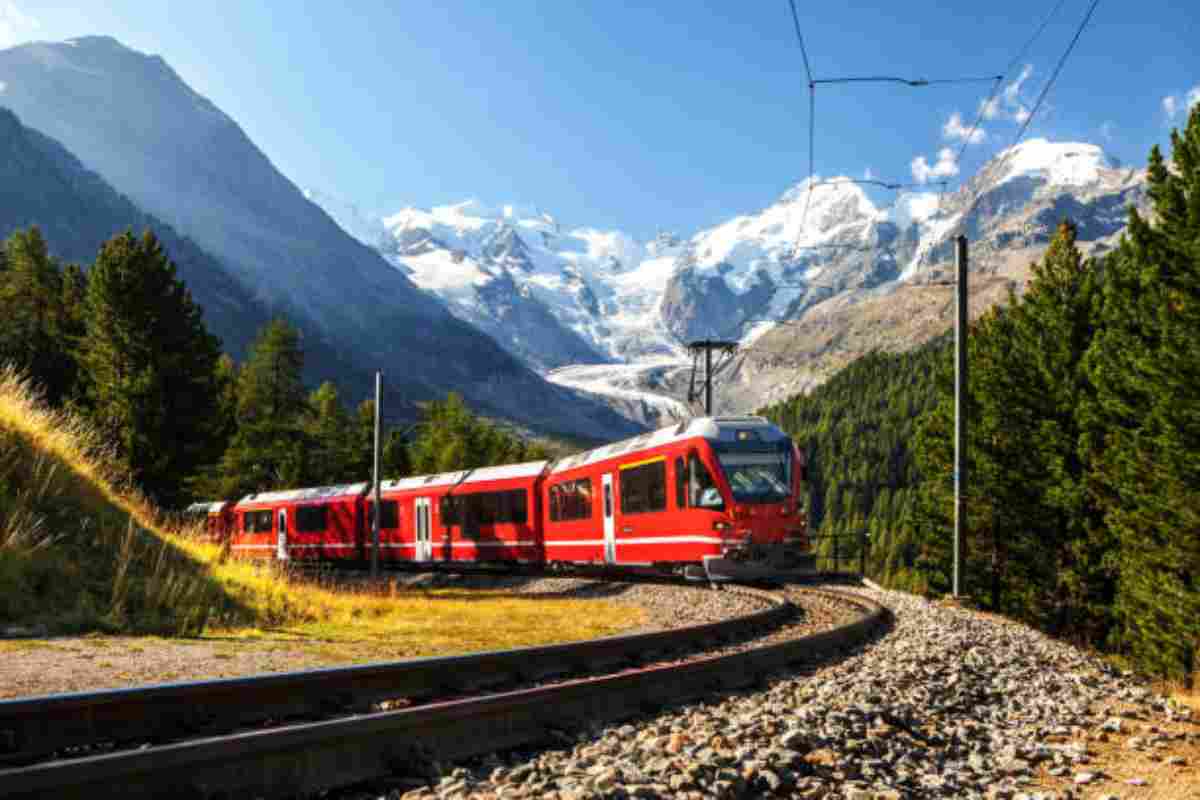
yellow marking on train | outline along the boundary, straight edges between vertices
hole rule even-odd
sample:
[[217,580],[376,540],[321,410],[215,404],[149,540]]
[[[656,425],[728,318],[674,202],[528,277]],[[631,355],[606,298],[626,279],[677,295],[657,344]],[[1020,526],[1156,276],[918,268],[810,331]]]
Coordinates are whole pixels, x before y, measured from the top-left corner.
[[623,470],[633,468],[659,462],[663,462],[667,459],[664,455],[655,457],[639,461],[621,465],[618,469]]

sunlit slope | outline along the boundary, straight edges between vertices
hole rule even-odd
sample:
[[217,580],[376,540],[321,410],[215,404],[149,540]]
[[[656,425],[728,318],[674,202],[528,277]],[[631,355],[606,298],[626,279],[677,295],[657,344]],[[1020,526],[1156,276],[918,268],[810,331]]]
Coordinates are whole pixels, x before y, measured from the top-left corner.
[[10,371],[0,373],[0,628],[42,626],[49,633],[91,631],[188,635],[215,629],[275,629],[327,639],[387,640],[394,650],[426,654],[561,641],[609,634],[642,622],[641,610],[600,601],[540,600],[482,592],[468,599],[424,592],[352,593],[327,590],[248,563],[224,561],[217,546],[198,543],[174,528],[144,498],[121,484],[94,432],[77,417],[45,409],[23,380]]

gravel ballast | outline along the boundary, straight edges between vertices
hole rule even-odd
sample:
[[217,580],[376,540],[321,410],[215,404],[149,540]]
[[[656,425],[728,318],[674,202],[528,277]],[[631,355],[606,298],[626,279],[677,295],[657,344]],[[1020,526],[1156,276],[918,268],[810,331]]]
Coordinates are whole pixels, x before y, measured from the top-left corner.
[[[430,765],[437,779],[398,778],[387,787],[373,786],[338,797],[447,798],[755,797],[766,796],[867,800],[893,798],[1057,798],[1126,797],[1098,790],[1111,776],[1095,763],[1094,743],[1140,731],[1128,748],[1159,748],[1176,741],[1200,743],[1200,728],[1190,723],[1190,712],[1172,705],[1106,663],[1016,623],[898,593],[861,590],[862,594],[891,608],[895,617],[892,631],[839,662],[774,677],[763,690],[717,693],[704,702],[618,724],[560,733],[561,746],[530,753],[495,754],[460,765]],[[1174,755],[1161,762],[1184,780],[1196,767]],[[1137,792],[1147,781],[1130,777],[1127,788]]]

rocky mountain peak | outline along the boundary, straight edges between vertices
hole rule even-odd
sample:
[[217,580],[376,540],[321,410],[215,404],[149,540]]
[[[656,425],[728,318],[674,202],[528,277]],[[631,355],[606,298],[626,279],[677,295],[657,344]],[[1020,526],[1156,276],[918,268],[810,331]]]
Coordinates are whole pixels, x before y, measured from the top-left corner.
[[[593,392],[606,380],[623,381],[612,396],[630,400],[631,383],[652,362],[656,374],[683,357],[682,342],[705,337],[740,339],[746,348],[788,349],[790,326],[769,334],[776,322],[803,320],[810,311],[884,300],[929,271],[946,267],[953,236],[964,232],[973,242],[974,263],[992,266],[998,254],[1019,253],[1022,260],[1045,242],[1060,218],[1067,215],[1080,222],[1081,238],[1102,239],[1121,229],[1125,204],[1137,199],[1141,179],[1095,145],[1034,139],[996,157],[958,192],[902,191],[877,204],[872,189],[842,174],[799,181],[762,210],[735,217],[685,238],[664,231],[642,244],[622,232],[561,225],[543,212],[471,201],[422,211],[409,209],[386,220],[396,244],[410,240],[413,225],[422,231],[421,247],[397,252],[396,265],[409,270],[415,282],[447,300],[451,310],[485,329],[528,362],[550,369],[551,380]],[[622,366],[578,360],[557,345],[566,341]],[[753,408],[763,393],[754,377],[737,408]],[[506,329],[519,314],[526,320],[523,336],[506,338]],[[772,357],[776,366],[795,362]]]

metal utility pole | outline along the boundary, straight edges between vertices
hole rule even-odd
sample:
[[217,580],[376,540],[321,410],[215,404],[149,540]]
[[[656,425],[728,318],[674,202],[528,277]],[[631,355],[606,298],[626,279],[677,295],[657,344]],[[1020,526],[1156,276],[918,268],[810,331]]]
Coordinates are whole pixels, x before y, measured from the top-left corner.
[[375,386],[374,431],[373,486],[374,503],[373,507],[372,524],[371,575],[374,579],[378,575],[379,563],[381,508],[381,396],[382,372],[377,370]]
[[961,550],[962,529],[965,513],[964,506],[967,480],[965,451],[967,418],[966,401],[967,372],[968,292],[968,249],[966,236],[959,235],[955,240],[957,314],[955,329],[955,349],[956,359],[955,382],[955,445],[954,468],[955,497],[954,502],[953,581],[953,593],[956,598],[960,596]]
[[719,371],[732,356],[738,346],[738,342],[711,340],[698,340],[690,342],[687,346],[693,355],[693,366],[688,395],[688,403],[692,402],[700,395],[695,386],[699,356],[702,350],[704,354],[704,385],[703,390],[706,416],[713,416],[713,378],[714,370],[712,356],[714,350],[722,351],[725,357],[715,368]]
[[705,347],[705,406],[706,416],[712,416],[712,351],[711,347]]

